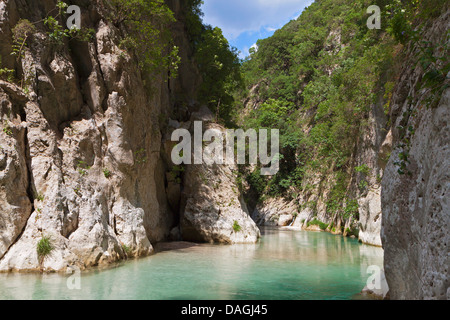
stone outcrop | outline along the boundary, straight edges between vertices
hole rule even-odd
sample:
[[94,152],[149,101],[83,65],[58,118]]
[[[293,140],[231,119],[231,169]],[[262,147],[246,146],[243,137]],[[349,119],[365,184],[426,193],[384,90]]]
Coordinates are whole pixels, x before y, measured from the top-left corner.
[[[114,262],[127,256],[143,256],[152,253],[151,241],[161,241],[171,228],[172,219],[165,206],[164,195],[158,194],[161,134],[157,119],[169,102],[169,93],[163,90],[150,94],[132,57],[118,47],[120,31],[99,16],[92,20],[85,13],[83,23],[96,29],[94,40],[88,43],[74,43],[57,50],[47,43],[47,34],[38,30],[31,36],[20,66],[29,79],[27,94],[18,86],[3,83],[1,87],[2,111],[2,148],[1,152],[2,202],[6,202],[1,208],[2,232],[0,256],[0,270],[62,270],[69,265],[77,265],[83,268]],[[19,18],[7,13],[30,13],[30,16],[20,16],[32,21],[45,12],[51,3],[29,7],[21,2],[10,0],[6,4],[0,41],[11,44],[11,30]],[[36,251],[37,242],[44,236],[50,238],[54,249],[40,266]],[[156,74],[152,85],[164,88],[164,79]],[[95,8],[92,4],[88,10],[95,13]]]
[[[238,243],[256,243],[260,236],[260,231],[250,216],[247,207],[237,183],[237,165],[204,164],[198,165],[184,165],[183,182],[183,190],[181,194],[180,221],[179,230],[183,241],[233,244]],[[194,133],[194,121],[202,121],[202,131],[213,130],[225,138],[225,128],[212,122],[215,116],[204,106],[192,113],[191,120],[187,123],[181,123],[179,127],[184,127]]]
[[[170,146],[165,139],[168,128],[198,117],[204,110],[197,110],[192,102],[201,79],[195,65],[185,27],[184,6],[180,1],[166,1],[178,19],[172,26],[173,39],[179,48],[181,62],[178,79],[168,79],[163,73],[143,74],[135,58],[119,45],[126,32],[111,23],[99,2],[79,1],[82,12],[82,26],[95,30],[93,40],[84,42],[75,40],[65,41],[60,47],[49,44],[47,31],[42,24],[36,24],[36,30],[29,37],[21,59],[12,58],[12,30],[19,20],[40,21],[56,4],[56,0],[29,2],[6,0],[0,4],[0,32],[2,67],[14,68],[27,79],[21,83],[0,82],[0,271],[63,271],[71,265],[83,269],[112,263],[126,258],[147,256],[153,252],[153,244],[169,239],[178,240],[182,238],[229,243],[258,241],[259,231],[246,212],[246,205],[234,191],[236,186],[232,170],[224,167],[210,168],[187,168],[184,181],[171,175]],[[37,245],[43,238],[49,238],[53,249],[42,261],[37,253]],[[199,171],[224,181],[211,193],[212,182],[204,184],[198,175]],[[214,207],[220,199],[225,199],[233,204]],[[186,206],[181,208],[182,188]],[[180,228],[180,210],[185,209],[182,222]],[[239,232],[232,229],[235,222],[240,226]]]
[[250,217],[245,202],[240,194],[235,181],[236,175],[232,168],[226,165],[214,165],[210,166],[198,165],[191,165],[186,167],[184,197],[185,205],[181,215],[180,229],[183,240],[187,241],[221,243],[229,244],[234,243],[256,243],[260,236],[259,230],[255,223]]
[[[179,79],[168,81],[163,74],[142,75],[135,58],[118,46],[125,32],[110,23],[98,2],[80,3],[82,10],[82,25],[95,30],[93,40],[88,42],[68,41],[58,47],[49,45],[48,35],[40,24],[36,24],[36,31],[29,37],[20,62],[10,55],[12,48],[12,29],[21,18],[39,22],[57,3],[53,0],[29,3],[15,0],[1,1],[0,15],[2,67],[15,68],[26,76],[26,83],[18,84],[0,81],[0,233],[0,271],[64,270],[69,266],[76,265],[82,269],[111,263],[125,258],[146,256],[153,252],[152,244],[174,236],[173,229],[178,223],[180,185],[167,178],[168,162],[164,157],[163,140],[166,124],[162,120],[172,115],[188,115],[190,111],[175,102],[174,96],[192,97],[199,82],[199,74],[190,58],[191,53],[182,19],[184,7],[177,1],[168,1],[179,20],[173,26],[174,39],[179,46],[182,60]],[[40,264],[36,250],[37,243],[45,237],[49,238],[54,249]]]
[[269,199],[263,202],[258,204],[253,212],[252,217],[258,225],[267,226],[287,226],[291,225],[294,221],[297,214],[298,206],[293,202],[288,203],[284,199],[280,198],[276,198],[274,199]]
[[357,157],[357,167],[365,166],[366,170],[359,170],[362,172],[355,172],[353,179],[354,188],[356,191],[359,210],[359,222],[358,220],[359,240],[363,243],[376,246],[381,246],[381,223],[382,219],[381,198],[381,182],[388,158],[392,148],[392,134],[388,132],[387,119],[383,109],[383,100],[371,106],[367,127],[358,146]]
[[[412,47],[409,51],[409,55],[394,93],[391,108],[394,148],[392,155],[385,171],[382,186],[382,208],[383,212],[382,231],[382,240],[385,251],[385,271],[391,299],[450,299],[449,259],[450,195],[450,107],[450,88],[445,90],[435,106],[426,107],[424,101],[429,95],[430,90],[419,85],[424,73],[421,65],[409,63],[419,55],[418,48]],[[450,12],[446,11],[423,35],[423,40],[435,44],[443,40],[450,24]],[[406,150],[402,131],[402,127],[411,129],[406,137],[410,142],[410,146]],[[403,172],[399,172],[401,160],[406,160]],[[402,158],[398,157],[403,152]]]
[[377,189],[369,191],[366,197],[359,199],[359,208],[360,214],[359,227],[359,240],[364,243],[377,246],[381,246],[381,223],[382,219],[381,200],[381,188],[377,188]]

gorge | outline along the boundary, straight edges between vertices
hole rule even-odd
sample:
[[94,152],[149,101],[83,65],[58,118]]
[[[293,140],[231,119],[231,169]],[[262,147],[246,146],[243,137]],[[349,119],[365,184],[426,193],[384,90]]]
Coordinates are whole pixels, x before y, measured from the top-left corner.
[[[389,0],[317,0],[301,14],[269,38],[258,41],[258,49],[242,62],[219,29],[202,24],[199,0],[77,0],[62,2],[54,0],[1,0],[0,5],[0,272],[65,272],[70,266],[83,270],[114,265],[128,259],[147,257],[167,241],[235,245],[210,247],[205,261],[217,258],[224,251],[261,245],[260,250],[269,250],[269,261],[278,251],[266,248],[259,227],[275,226],[329,233],[312,233],[307,237],[349,247],[341,253],[356,257],[355,264],[338,266],[357,275],[357,292],[333,295],[348,300],[365,286],[362,275],[368,276],[359,263],[359,248],[384,249],[384,263],[377,254],[375,265],[383,263],[390,299],[449,299],[449,176],[450,104],[448,50],[450,15],[447,1],[431,0],[416,2]],[[271,128],[280,130],[280,171],[274,176],[263,176],[261,165],[183,165],[172,162],[173,132],[180,129],[193,133],[197,121],[203,122],[202,131],[236,128],[261,130]],[[367,29],[367,8],[375,3],[383,9],[383,29]],[[64,14],[68,4],[81,8],[81,29],[65,29]],[[304,231],[293,231],[277,250],[300,250]],[[154,257],[130,262],[131,268],[166,253],[158,251]],[[280,272],[303,272],[288,261],[285,271],[278,265]],[[286,299],[301,299],[309,296],[287,295]],[[165,298],[175,298],[172,291]],[[109,298],[101,295],[90,298]]]

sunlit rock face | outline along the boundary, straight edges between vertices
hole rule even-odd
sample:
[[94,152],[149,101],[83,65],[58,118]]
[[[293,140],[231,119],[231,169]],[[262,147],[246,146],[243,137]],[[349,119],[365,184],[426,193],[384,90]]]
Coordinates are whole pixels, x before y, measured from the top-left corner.
[[[232,244],[237,243],[256,243],[260,237],[259,229],[251,218],[237,182],[238,165],[226,164],[215,164],[187,165],[184,177],[184,188],[181,199],[182,203],[180,221],[180,228],[182,239],[188,241]],[[203,130],[215,130],[216,134],[225,136],[225,128],[217,124],[211,122],[212,115],[204,108],[194,114],[192,120],[205,119]]]
[[[160,154],[162,137],[159,121],[160,115],[170,109],[170,94],[168,84],[162,76],[152,75],[151,85],[155,90],[150,91],[135,60],[119,47],[121,31],[105,19],[94,2],[82,9],[83,24],[96,30],[91,42],[72,41],[57,49],[47,43],[48,35],[38,29],[29,39],[19,66],[27,75],[27,89],[4,81],[0,82],[1,119],[0,144],[0,271],[65,270],[70,264],[84,268],[111,263],[127,257],[149,255],[153,250],[152,243],[167,238],[173,223],[173,213],[169,209],[165,198],[164,179],[165,174]],[[12,29],[21,18],[35,21],[56,5],[56,1],[26,3],[21,1],[8,0],[0,4],[0,39],[2,46],[3,63],[12,67],[16,62],[3,53],[12,45]],[[36,250],[37,244],[44,237],[49,237],[54,248],[49,256],[40,264]]]
[[[382,231],[382,239],[385,252],[385,271],[392,299],[450,299],[449,259],[450,195],[450,151],[449,147],[450,135],[450,90],[446,88],[436,106],[427,108],[423,102],[426,97],[427,89],[416,91],[415,85],[422,77],[424,72],[420,66],[408,64],[404,68],[393,98],[392,110],[393,122],[393,136],[394,146],[404,143],[399,128],[413,128],[414,133],[409,136],[410,144],[406,166],[403,173],[399,173],[399,153],[405,151],[400,148],[394,149],[385,172],[382,185],[382,208],[383,212]],[[438,44],[448,28],[450,21],[450,12],[447,12],[434,22],[423,36],[424,41]],[[410,110],[416,110],[413,115],[405,120],[404,116]],[[410,56],[418,55],[417,48],[411,48]]]
[[[220,193],[207,195],[213,204],[222,195],[236,204],[220,211],[227,217],[215,219],[202,203],[193,204],[192,199],[205,200],[203,181],[191,175],[191,169],[186,170],[187,177],[181,181],[170,176],[173,165],[170,159],[170,126],[196,117],[195,97],[201,78],[192,57],[192,51],[184,23],[185,6],[179,1],[167,1],[177,20],[171,26],[173,41],[179,48],[180,64],[177,78],[168,80],[168,73],[155,74],[143,73],[135,56],[130,54],[120,45],[125,31],[112,24],[103,6],[85,0],[81,5],[83,26],[95,30],[91,41],[68,41],[58,47],[49,45],[47,32],[38,27],[30,37],[23,51],[23,58],[18,60],[11,56],[13,27],[21,20],[40,21],[56,4],[57,0],[25,2],[16,0],[0,1],[0,33],[2,66],[22,70],[27,77],[27,86],[0,81],[0,271],[62,271],[71,266],[83,268],[107,265],[126,258],[146,256],[153,253],[153,244],[170,239],[180,240],[182,230],[187,239],[193,234],[180,226],[182,190],[189,210],[183,217],[196,216],[188,221],[199,230],[210,230],[207,237],[195,237],[199,241],[214,241],[227,243],[256,242],[260,233],[248,215],[238,193],[231,193],[232,183],[222,186]],[[37,247],[43,238],[49,238],[54,250],[44,259],[38,256]],[[220,174],[225,180],[231,169],[219,168]],[[190,185],[182,189],[183,183]]]

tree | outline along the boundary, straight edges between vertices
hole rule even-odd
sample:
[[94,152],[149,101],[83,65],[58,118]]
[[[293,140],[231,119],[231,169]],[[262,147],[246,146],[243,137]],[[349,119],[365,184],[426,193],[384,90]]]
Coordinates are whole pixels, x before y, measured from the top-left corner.
[[202,85],[199,91],[199,98],[202,102],[207,103],[212,110],[218,112],[220,118],[228,124],[231,119],[230,113],[232,109],[234,100],[233,93],[236,89],[242,85],[242,80],[240,70],[240,61],[238,57],[237,49],[230,46],[226,38],[224,37],[221,29],[217,27],[205,26],[201,36],[201,41],[198,45],[195,55],[195,59],[197,63],[203,79]]

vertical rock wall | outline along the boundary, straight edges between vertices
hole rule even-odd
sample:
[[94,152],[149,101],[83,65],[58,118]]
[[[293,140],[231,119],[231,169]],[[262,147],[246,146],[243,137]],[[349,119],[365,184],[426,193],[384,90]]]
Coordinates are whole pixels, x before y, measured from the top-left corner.
[[[382,234],[383,246],[385,250],[385,271],[392,299],[450,299],[450,279],[449,275],[450,257],[449,245],[450,229],[450,124],[450,88],[445,90],[438,104],[432,107],[424,101],[429,94],[429,88],[422,88],[418,85],[425,73],[421,66],[410,62],[419,55],[418,48],[410,48],[404,68],[394,93],[391,111],[394,149],[384,175],[382,186],[382,207],[383,211]],[[424,40],[436,44],[445,39],[450,25],[450,11],[438,18],[423,36]],[[406,151],[408,155],[404,174],[398,173],[399,154]],[[406,138],[410,140],[409,150],[397,147],[405,144],[405,139],[402,135],[401,128],[412,128]]]
[[[88,42],[69,41],[59,48],[48,45],[48,36],[43,27],[37,24],[37,32],[30,37],[19,65],[14,66],[28,76],[29,86],[0,82],[1,118],[0,187],[0,270],[62,270],[69,265],[77,265],[83,268],[109,263],[131,256],[145,256],[153,251],[151,243],[165,239],[173,223],[173,216],[168,208],[164,190],[164,174],[160,155],[162,134],[159,125],[160,116],[170,105],[170,92],[164,77],[156,74],[151,77],[151,89],[145,82],[134,58],[120,48],[121,31],[107,21],[95,2],[80,1],[83,26],[95,29],[94,41]],[[55,5],[56,1],[27,2],[15,0],[1,1],[0,39],[4,64],[12,67],[17,63],[4,53],[12,44],[11,30],[21,17],[38,22]],[[44,261],[43,265],[39,265],[36,249],[38,240],[49,236],[55,249]]]

